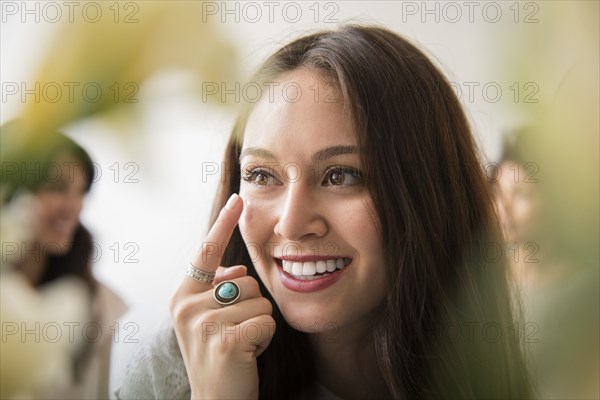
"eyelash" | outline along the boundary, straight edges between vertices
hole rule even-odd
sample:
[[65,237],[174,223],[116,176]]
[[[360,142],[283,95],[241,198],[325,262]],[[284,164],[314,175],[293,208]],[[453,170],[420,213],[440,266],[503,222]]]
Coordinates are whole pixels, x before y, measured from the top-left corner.
[[[353,178],[358,180],[359,182],[351,184],[334,185],[329,182],[324,186],[333,186],[344,187],[355,186],[361,184],[362,175],[360,171],[354,168],[343,166],[329,166],[324,173],[325,176],[322,182],[323,184],[333,173],[350,174]],[[258,186],[269,186],[265,185],[256,184],[254,180],[258,174],[265,176],[267,180],[276,180],[272,173],[268,172],[265,168],[257,167],[250,170],[246,170],[242,172],[242,179],[245,181]]]
[[331,174],[336,173],[346,174],[350,174],[353,178],[358,180],[358,182],[353,184],[346,184],[338,185],[328,184],[328,186],[337,186],[344,187],[353,186],[357,185],[361,183],[362,175],[360,171],[354,168],[342,166],[330,166],[325,172],[325,177],[331,177]]
[[254,168],[250,170],[243,171],[242,175],[242,179],[247,182],[248,182],[257,186],[267,186],[265,185],[260,185],[255,183],[254,180],[256,176],[260,174],[261,175],[265,176],[268,180],[273,180],[275,179],[272,174],[268,172],[264,169],[259,167],[260,168]]

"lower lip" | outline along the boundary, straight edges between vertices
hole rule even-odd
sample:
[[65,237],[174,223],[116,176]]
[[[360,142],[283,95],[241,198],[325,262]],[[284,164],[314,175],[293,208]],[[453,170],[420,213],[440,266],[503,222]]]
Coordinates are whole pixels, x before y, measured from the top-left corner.
[[339,279],[350,264],[346,265],[345,269],[338,270],[323,277],[312,280],[300,280],[295,278],[291,275],[284,271],[279,261],[276,261],[282,284],[288,289],[297,292],[304,292],[304,293],[322,290],[334,284]]
[[70,235],[75,230],[75,226],[71,225],[68,225],[63,224],[59,225],[54,225],[53,228],[57,233],[65,235]]

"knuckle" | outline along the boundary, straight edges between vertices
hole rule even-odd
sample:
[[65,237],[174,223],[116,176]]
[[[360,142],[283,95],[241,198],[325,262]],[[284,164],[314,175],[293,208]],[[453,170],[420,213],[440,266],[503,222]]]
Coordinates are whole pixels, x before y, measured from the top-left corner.
[[271,313],[272,315],[273,307],[270,301],[267,299],[263,297],[259,297],[261,298],[258,298],[259,306],[263,311],[264,309],[264,313],[269,315],[269,317]]
[[270,315],[266,316],[266,322],[275,326],[276,324],[276,322],[274,318]]
[[274,334],[276,329],[276,322],[272,316],[270,315],[265,315],[261,320],[261,325],[266,329],[262,332],[265,332],[267,337],[273,337]]
[[190,313],[190,306],[184,301],[176,301],[173,305],[171,312],[172,319],[175,324],[180,325],[184,323],[187,319]]
[[169,311],[172,316],[174,316],[174,315],[178,300],[178,298],[177,294],[176,294],[172,296],[169,301]]
[[171,298],[169,305],[171,315],[173,318],[178,320],[183,318],[186,307],[185,306],[185,299],[180,297],[177,294]]
[[244,276],[246,277],[242,278],[247,290],[254,295],[257,293],[260,293],[259,285],[256,279],[252,277],[248,276]]
[[216,322],[218,319],[218,311],[216,310],[207,310],[201,314],[197,319],[196,322],[202,326]]
[[191,329],[194,333],[198,333],[202,335],[202,337],[206,337],[207,335],[206,334],[214,324],[215,323],[211,321],[200,317],[193,321],[192,326],[191,324]]
[[184,323],[189,320],[192,316],[198,312],[198,305],[196,299],[188,296],[180,299],[175,298],[171,300],[172,306],[171,312],[172,318],[174,323],[180,325]]

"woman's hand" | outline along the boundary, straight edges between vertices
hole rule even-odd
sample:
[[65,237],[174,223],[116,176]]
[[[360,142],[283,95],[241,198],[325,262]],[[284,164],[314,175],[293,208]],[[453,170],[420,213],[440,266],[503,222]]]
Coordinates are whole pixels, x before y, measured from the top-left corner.
[[[197,281],[187,276],[171,300],[170,309],[175,331],[183,357],[192,391],[192,398],[227,399],[258,399],[258,375],[256,359],[267,347],[274,333],[275,327],[271,303],[261,295],[257,281],[248,275],[245,266],[236,266],[228,268],[218,267],[226,246],[239,219],[243,208],[242,199],[234,194],[222,210],[207,236],[206,240],[193,264],[197,268],[206,272],[217,272],[212,284]],[[225,280],[233,281],[239,285],[241,296],[237,303],[223,307],[213,297],[213,286]]]

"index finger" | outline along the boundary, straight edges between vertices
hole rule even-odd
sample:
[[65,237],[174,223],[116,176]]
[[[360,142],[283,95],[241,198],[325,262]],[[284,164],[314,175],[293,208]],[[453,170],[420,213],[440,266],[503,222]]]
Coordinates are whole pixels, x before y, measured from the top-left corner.
[[[193,266],[207,273],[214,273],[217,269],[226,247],[237,224],[241,215],[243,208],[242,198],[234,192],[228,200],[225,206],[220,212],[216,220],[207,235],[200,250],[192,262]],[[211,285],[196,281],[194,279],[187,277],[188,284],[194,284],[195,288],[206,287],[213,287]]]

